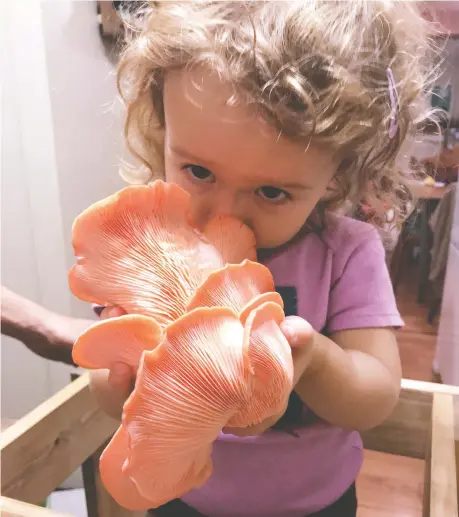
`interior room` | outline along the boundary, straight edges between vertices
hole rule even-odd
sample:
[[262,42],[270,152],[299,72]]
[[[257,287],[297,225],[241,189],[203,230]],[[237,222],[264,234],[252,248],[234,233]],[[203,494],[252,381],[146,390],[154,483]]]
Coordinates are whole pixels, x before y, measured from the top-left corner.
[[[106,491],[98,468],[100,455],[120,424],[100,410],[88,385],[87,369],[71,362],[69,348],[64,359],[55,350],[63,343],[77,340],[64,321],[80,321],[82,333],[87,319],[97,323],[102,304],[77,298],[69,287],[69,272],[77,260],[73,239],[76,218],[89,207],[124,188],[127,163],[143,171],[146,166],[131,154],[124,135],[125,111],[117,90],[116,73],[123,47],[131,34],[129,27],[146,3],[81,0],[51,0],[44,2],[3,2],[0,17],[3,46],[1,129],[1,260],[2,310],[1,369],[2,516],[140,517],[146,512],[123,509]],[[377,219],[382,211],[371,200],[359,199],[345,204],[345,217],[376,225],[384,248],[387,273],[404,326],[395,329],[402,372],[402,394],[386,425],[363,431],[363,464],[357,478],[358,517],[458,517],[459,462],[459,200],[456,194],[459,166],[459,2],[419,2],[424,17],[432,23],[430,38],[444,58],[435,65],[442,69],[428,93],[429,109],[442,114],[436,123],[421,122],[414,146],[404,149],[410,197],[406,195],[405,214],[400,224],[394,224],[395,212],[391,204],[384,204],[384,220]],[[7,319],[14,304],[25,303],[36,316],[58,314],[62,322],[51,352],[10,329]],[[10,308],[4,299],[18,295]]]

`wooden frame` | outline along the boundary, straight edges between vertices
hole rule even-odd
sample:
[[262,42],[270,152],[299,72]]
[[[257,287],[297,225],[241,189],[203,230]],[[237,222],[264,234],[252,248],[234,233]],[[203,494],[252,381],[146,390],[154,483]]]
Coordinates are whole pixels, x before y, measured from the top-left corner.
[[[7,517],[68,517],[34,505],[43,500],[79,466],[83,464],[83,473],[89,517],[138,517],[142,513],[130,512],[120,507],[105,490],[98,474],[98,459],[101,451],[119,424],[100,411],[89,390],[88,375],[86,374],[75,380],[54,396],[3,432],[0,441],[2,468],[0,515]],[[459,388],[438,384],[403,380],[400,399],[391,416],[377,428],[361,434],[366,448],[426,460],[425,500],[423,517],[458,517],[458,485],[459,437],[454,437],[454,397],[459,398]]]

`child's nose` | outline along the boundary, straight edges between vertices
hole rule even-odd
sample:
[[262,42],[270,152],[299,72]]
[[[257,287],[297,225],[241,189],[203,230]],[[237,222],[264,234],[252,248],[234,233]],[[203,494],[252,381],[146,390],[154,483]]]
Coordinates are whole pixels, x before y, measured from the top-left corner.
[[249,225],[249,220],[247,210],[245,204],[242,199],[238,199],[237,196],[229,194],[218,194],[201,199],[192,200],[193,214],[193,218],[199,227],[203,227],[213,218],[219,215],[229,215]]

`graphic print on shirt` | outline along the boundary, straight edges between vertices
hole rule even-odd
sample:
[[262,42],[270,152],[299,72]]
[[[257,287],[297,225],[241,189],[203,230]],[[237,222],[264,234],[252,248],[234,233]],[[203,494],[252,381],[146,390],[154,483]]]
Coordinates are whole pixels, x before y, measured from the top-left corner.
[[298,316],[298,302],[297,291],[296,287],[292,286],[277,286],[276,284],[275,288],[278,293],[282,297],[284,304],[284,310],[285,316]]
[[[295,435],[294,427],[301,423],[304,409],[304,404],[298,395],[293,391],[289,398],[288,407],[283,417],[274,425],[273,429],[283,430],[292,434]],[[276,285],[275,288],[282,298],[284,305],[284,312],[286,317],[291,316],[298,316],[298,303],[297,290],[295,286],[280,286]]]

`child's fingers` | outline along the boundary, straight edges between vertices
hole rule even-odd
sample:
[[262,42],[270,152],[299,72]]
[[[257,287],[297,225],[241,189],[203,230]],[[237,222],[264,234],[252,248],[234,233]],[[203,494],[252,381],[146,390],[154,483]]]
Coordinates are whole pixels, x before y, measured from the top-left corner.
[[314,330],[308,322],[302,318],[295,316],[289,316],[281,323],[280,328],[289,342],[292,348],[300,348],[309,345],[313,339],[314,335]]
[[[120,362],[111,365],[107,381],[112,390],[116,393],[117,398],[124,401],[130,394],[134,386],[135,374],[129,365]],[[119,317],[127,313],[119,307],[113,306],[109,306],[102,310],[99,319],[104,320]]]
[[[112,388],[116,389],[122,393],[127,392],[128,395],[134,379],[134,373],[130,367],[124,363],[116,363],[111,365],[108,380],[108,382]],[[124,310],[119,307],[113,306],[105,307],[101,312],[100,317],[101,320],[105,320],[118,317],[126,314]]]
[[100,319],[104,320],[107,319],[118,317],[125,315],[126,313],[122,308],[115,306],[110,306],[103,309],[100,314]]
[[108,383],[115,389],[122,394],[126,394],[126,392],[128,396],[131,391],[134,378],[134,373],[131,368],[131,367],[124,363],[116,363],[111,366],[109,375],[108,379]]
[[[90,387],[100,407],[109,415],[117,419],[121,418],[122,410],[124,403],[131,393],[134,387],[135,377],[135,372],[126,363],[114,363],[109,370],[96,370],[91,372],[90,377]],[[98,313],[101,320],[105,320],[122,316],[127,313],[119,307],[114,306],[102,307],[98,306],[96,313]]]
[[106,370],[94,370],[90,372],[90,388],[98,404],[107,414],[116,419],[121,418],[123,405],[130,394],[130,386],[129,381],[124,385],[120,385],[112,387],[109,380],[110,373]]

